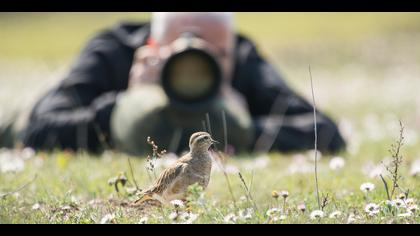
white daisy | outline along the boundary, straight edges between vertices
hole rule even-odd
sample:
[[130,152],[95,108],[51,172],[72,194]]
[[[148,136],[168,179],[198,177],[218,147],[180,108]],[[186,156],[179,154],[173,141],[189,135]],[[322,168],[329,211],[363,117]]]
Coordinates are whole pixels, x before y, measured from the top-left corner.
[[406,205],[403,200],[399,199],[394,199],[393,202],[394,206],[398,207],[399,208],[405,208],[406,206]]
[[267,210],[266,215],[270,217],[272,217],[280,213],[281,211],[280,209],[276,208],[271,208]]
[[325,215],[323,211],[319,210],[315,210],[311,212],[310,217],[312,219],[320,219],[324,217]]
[[113,221],[114,221],[115,217],[115,215],[113,214],[107,214],[101,219],[100,224],[107,224]]
[[245,220],[253,219],[252,218],[253,210],[252,208],[248,208],[246,209],[240,210],[238,214],[240,219]]
[[140,219],[138,223],[139,224],[146,224],[148,221],[148,217],[146,216],[141,218]]
[[180,217],[180,218],[183,222],[185,224],[191,224],[197,219],[199,215],[197,214],[185,212],[186,213],[183,213]]
[[169,216],[168,215],[169,219],[174,220],[176,220],[178,217],[178,212],[171,212]]
[[224,222],[227,223],[235,223],[237,220],[237,216],[235,214],[231,213],[227,215],[224,217]]
[[287,217],[286,215],[282,215],[278,216],[272,217],[272,221],[274,222],[283,221],[288,218]]
[[414,213],[418,211],[418,207],[415,203],[414,205],[409,205],[407,208],[408,211]]
[[373,216],[379,213],[379,206],[377,204],[373,203],[370,203],[365,206],[365,211],[369,216]]
[[366,182],[368,183],[364,183],[360,186],[360,190],[364,192],[369,192],[373,190],[374,190],[375,186],[373,183]]
[[342,215],[341,211],[336,211],[332,212],[329,216],[329,218],[333,219],[337,219],[338,218]]
[[175,199],[175,200],[170,201],[170,204],[176,208],[183,208],[184,206],[184,204],[182,200]]

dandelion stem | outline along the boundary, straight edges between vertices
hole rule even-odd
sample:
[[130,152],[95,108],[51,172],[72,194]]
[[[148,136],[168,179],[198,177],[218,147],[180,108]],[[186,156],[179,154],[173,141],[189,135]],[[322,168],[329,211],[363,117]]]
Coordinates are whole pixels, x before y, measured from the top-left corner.
[[5,197],[13,194],[18,192],[22,190],[28,186],[33,182],[36,180],[37,176],[36,174],[30,181],[24,184],[18,188],[12,191],[2,194],[0,194],[0,199],[5,198]]
[[140,189],[138,186],[137,182],[135,178],[134,173],[131,162],[130,157],[127,157],[128,165],[129,163],[130,173],[134,183],[137,190],[141,190]]
[[317,156],[317,143],[318,139],[317,134],[317,126],[316,111],[316,107],[314,91],[312,75],[311,71],[311,67],[309,64],[309,71],[311,86],[311,90],[313,103],[313,107],[314,125],[314,142],[315,158],[314,162],[315,162],[314,166],[315,178],[316,196],[318,204],[319,209],[321,210],[321,206],[319,193],[318,174],[318,170],[317,161],[318,163]]

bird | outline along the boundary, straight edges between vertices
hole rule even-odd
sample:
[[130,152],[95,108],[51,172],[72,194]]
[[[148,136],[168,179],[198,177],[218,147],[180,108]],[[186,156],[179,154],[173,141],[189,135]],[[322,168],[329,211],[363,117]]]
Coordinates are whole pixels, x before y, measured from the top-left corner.
[[144,190],[139,195],[141,197],[133,202],[137,205],[142,203],[149,199],[157,200],[161,203],[166,204],[173,200],[185,200],[188,187],[196,183],[206,189],[209,183],[212,165],[212,157],[210,151],[210,147],[219,142],[213,139],[209,133],[205,132],[195,132],[190,136],[189,143],[189,152],[180,158],[174,163],[163,171],[162,172],[150,187]]

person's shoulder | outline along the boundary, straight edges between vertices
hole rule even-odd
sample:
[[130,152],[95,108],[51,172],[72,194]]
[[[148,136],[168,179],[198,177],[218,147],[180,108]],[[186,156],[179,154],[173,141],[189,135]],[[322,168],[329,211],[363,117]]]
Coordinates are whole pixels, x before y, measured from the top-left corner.
[[[136,47],[137,45],[136,39],[138,39],[140,35],[139,32],[142,31],[147,32],[143,34],[146,35],[149,30],[149,23],[145,22],[130,22],[122,21],[124,22],[119,22],[109,27],[100,30],[94,34],[91,40],[113,43],[120,45],[131,47]],[[141,41],[142,39],[137,40]]]
[[236,33],[236,39],[235,50],[236,58],[241,61],[246,61],[250,59],[259,57],[257,47],[254,41],[247,36],[241,33]]

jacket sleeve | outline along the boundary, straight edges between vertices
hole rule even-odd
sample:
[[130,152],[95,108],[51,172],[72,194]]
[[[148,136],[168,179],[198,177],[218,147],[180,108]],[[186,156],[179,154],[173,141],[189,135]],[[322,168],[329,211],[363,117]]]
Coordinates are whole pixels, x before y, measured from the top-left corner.
[[[243,39],[238,49],[236,73],[238,73],[237,79],[234,80],[233,84],[241,93],[245,95],[251,114],[253,118],[257,136],[255,149],[275,149],[283,151],[294,151],[314,148],[314,129],[313,108],[310,103],[287,86],[281,75],[258,53],[255,47],[250,41]],[[328,117],[323,113],[317,110],[318,149],[325,152],[335,152],[345,147],[345,143],[337,128],[336,124]]]
[[92,151],[98,151],[105,145],[110,145],[110,141],[109,137],[110,129],[109,124],[111,112],[115,103],[117,94],[115,82],[116,78],[114,78],[116,73],[111,65],[113,60],[118,60],[119,56],[118,45],[114,42],[103,37],[97,36],[91,40],[83,50],[75,62],[70,71],[63,81],[55,88],[48,92],[35,106],[32,111],[26,127],[21,134],[21,138],[24,145],[39,149],[49,149],[58,148],[75,150],[80,148]]

